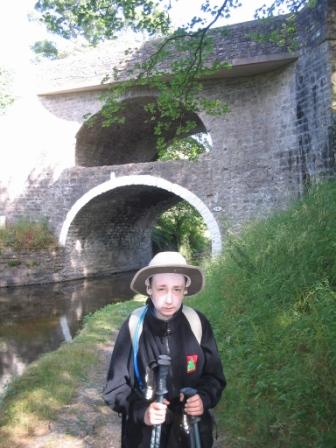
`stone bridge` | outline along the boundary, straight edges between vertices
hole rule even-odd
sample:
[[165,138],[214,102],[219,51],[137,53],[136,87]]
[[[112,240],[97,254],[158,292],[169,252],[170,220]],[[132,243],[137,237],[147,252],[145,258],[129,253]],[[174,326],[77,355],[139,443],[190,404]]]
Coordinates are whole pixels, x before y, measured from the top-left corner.
[[[275,209],[282,209],[314,182],[335,176],[336,44],[336,0],[320,0],[316,9],[303,9],[298,18],[295,51],[267,42],[256,42],[254,36],[258,33],[281,27],[283,16],[265,24],[255,21],[229,26],[225,35],[214,30],[215,52],[214,57],[232,64],[232,68],[203,80],[204,88],[200,95],[226,101],[230,111],[222,116],[211,116],[203,112],[190,117],[197,122],[197,132],[208,134],[213,147],[196,161],[158,161],[152,122],[147,121],[144,105],[155,98],[156,92],[144,87],[133,88],[122,100],[125,113],[125,123],[102,127],[101,111],[107,86],[100,80],[115,67],[124,69],[126,79],[129,67],[151,50],[151,43],[144,44],[126,60],[113,43],[82,55],[39,65],[33,79],[37,90],[25,95],[2,121],[2,153],[0,195],[0,216],[9,223],[24,215],[36,219],[47,218],[64,249],[64,263],[57,280],[67,279],[134,269],[148,262],[151,256],[151,231],[161,213],[184,199],[201,214],[211,237],[213,255],[220,252],[228,229],[237,230],[248,221],[266,215]],[[92,113],[96,118],[94,126],[86,127],[84,116]]]

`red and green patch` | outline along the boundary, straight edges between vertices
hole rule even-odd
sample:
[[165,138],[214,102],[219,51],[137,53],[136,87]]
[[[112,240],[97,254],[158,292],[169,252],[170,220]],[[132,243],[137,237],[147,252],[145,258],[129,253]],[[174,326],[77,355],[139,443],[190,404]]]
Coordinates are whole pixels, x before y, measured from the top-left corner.
[[195,371],[197,367],[197,365],[198,355],[194,354],[196,355],[188,355],[186,356],[187,364],[187,373],[191,373]]

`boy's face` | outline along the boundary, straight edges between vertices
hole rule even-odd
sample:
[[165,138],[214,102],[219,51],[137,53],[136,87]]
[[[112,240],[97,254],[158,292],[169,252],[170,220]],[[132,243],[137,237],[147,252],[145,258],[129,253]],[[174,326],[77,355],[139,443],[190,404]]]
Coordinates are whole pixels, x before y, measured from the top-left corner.
[[171,273],[153,274],[151,285],[148,288],[148,292],[151,297],[153,303],[156,311],[157,317],[164,320],[167,320],[172,317],[175,312],[180,308],[185,294],[185,283],[186,285],[185,277],[181,274]]

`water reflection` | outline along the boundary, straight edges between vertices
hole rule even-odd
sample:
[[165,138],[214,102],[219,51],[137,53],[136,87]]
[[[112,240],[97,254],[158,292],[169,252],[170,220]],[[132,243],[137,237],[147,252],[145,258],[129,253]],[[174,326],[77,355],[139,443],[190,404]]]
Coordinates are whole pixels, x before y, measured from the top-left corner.
[[63,341],[70,342],[74,336],[81,327],[84,316],[110,303],[131,298],[133,294],[129,287],[130,281],[134,273],[128,272],[113,275],[109,277],[97,279],[88,279],[47,285],[31,286],[11,288],[0,288],[0,397],[3,393],[6,386],[14,376],[22,374],[26,366],[42,354],[57,349]]

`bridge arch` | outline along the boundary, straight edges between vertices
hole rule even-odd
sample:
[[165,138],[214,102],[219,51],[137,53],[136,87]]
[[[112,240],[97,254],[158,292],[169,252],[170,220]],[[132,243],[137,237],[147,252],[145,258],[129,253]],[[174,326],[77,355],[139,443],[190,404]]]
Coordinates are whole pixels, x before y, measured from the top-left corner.
[[221,233],[217,222],[209,209],[203,201],[196,195],[187,189],[178,184],[166,180],[159,177],[148,175],[135,175],[115,177],[114,173],[111,173],[111,179],[94,187],[87,192],[75,202],[68,212],[62,225],[59,236],[59,245],[66,246],[70,226],[83,208],[93,200],[104,194],[116,189],[124,187],[128,187],[145,186],[163,190],[172,194],[184,200],[194,207],[202,217],[208,229],[210,235],[211,241],[212,256],[219,256],[222,246]]
[[[157,138],[155,127],[160,118],[159,113],[154,117],[145,109],[150,105],[154,105],[157,100],[157,94],[146,93],[142,95],[138,92],[120,100],[123,122],[115,122],[107,123],[103,108],[91,116],[90,120],[83,123],[76,135],[76,142],[75,155],[76,165],[86,167],[129,164],[127,163],[144,163],[158,160]],[[190,136],[208,133],[205,125],[198,114],[185,110],[181,119],[172,121],[167,129],[162,130],[162,137],[168,145],[173,141],[177,133],[178,128],[194,123],[193,128],[178,135],[181,140]]]

